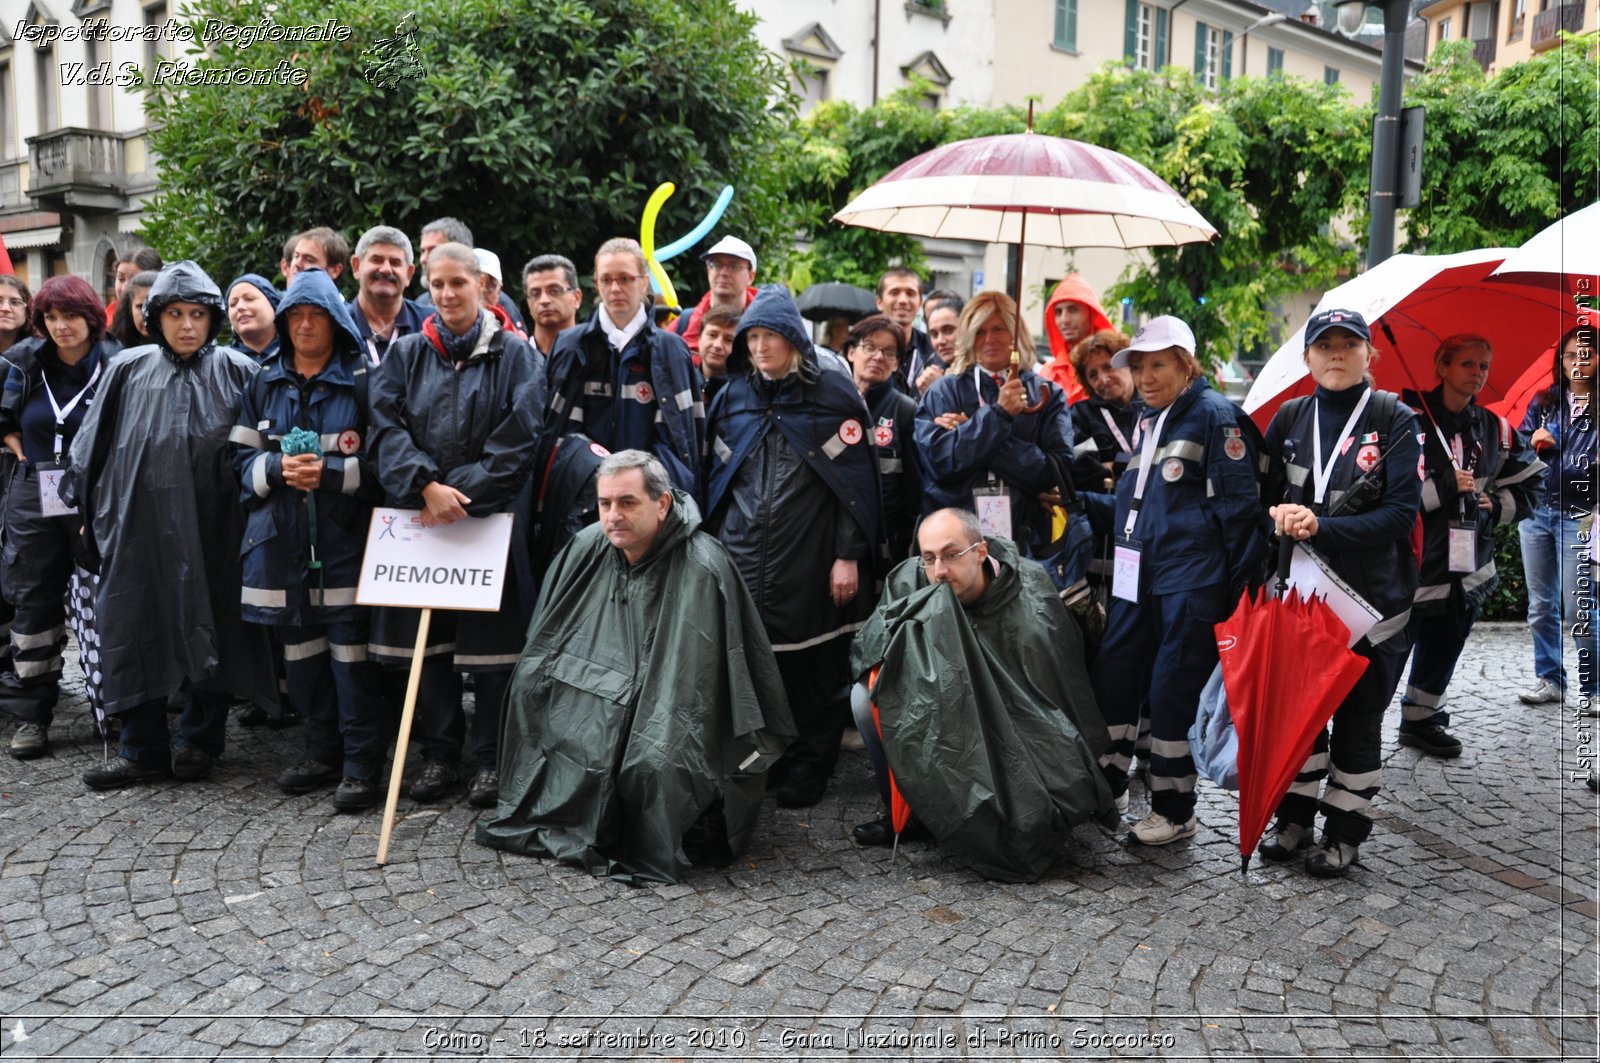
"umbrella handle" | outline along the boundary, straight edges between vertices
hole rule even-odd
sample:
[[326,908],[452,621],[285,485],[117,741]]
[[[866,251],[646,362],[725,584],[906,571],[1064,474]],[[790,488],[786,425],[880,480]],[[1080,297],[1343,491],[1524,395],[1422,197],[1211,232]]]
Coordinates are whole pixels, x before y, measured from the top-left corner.
[[[1038,401],[1030,405],[1025,405],[1021,413],[1034,415],[1044,408],[1049,399],[1049,387],[1048,383],[1041,381],[1041,396]],[[1018,378],[1020,369],[1020,353],[1012,351],[1008,382]]]
[[1294,546],[1294,541],[1287,536],[1280,536],[1279,551],[1276,576],[1276,589],[1280,598],[1286,596]]

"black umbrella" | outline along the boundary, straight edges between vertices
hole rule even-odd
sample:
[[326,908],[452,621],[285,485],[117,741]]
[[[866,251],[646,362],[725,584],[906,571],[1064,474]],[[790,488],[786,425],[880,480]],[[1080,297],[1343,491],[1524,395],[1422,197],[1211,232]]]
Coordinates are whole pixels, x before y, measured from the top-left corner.
[[812,285],[804,290],[796,300],[796,305],[803,316],[812,321],[825,321],[831,318],[841,316],[848,318],[852,323],[877,312],[876,296],[871,291],[857,286],[840,282],[825,282]]

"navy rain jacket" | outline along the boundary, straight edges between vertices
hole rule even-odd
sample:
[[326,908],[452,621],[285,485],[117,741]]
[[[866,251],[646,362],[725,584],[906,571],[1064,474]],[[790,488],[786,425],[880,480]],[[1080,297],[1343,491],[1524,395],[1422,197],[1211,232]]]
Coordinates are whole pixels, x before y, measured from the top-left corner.
[[[849,376],[821,369],[801,318],[785,287],[764,286],[743,314],[728,363],[728,383],[718,393],[707,425],[710,444],[708,525],[729,549],[767,626],[774,650],[798,650],[856,630],[871,610],[880,530],[880,494],[877,455],[866,405]],[[784,336],[802,355],[801,368],[774,382],[751,372],[747,335],[752,327],[764,327]],[[841,608],[828,595],[828,574],[836,558],[858,562],[858,594]]]
[[[243,394],[238,421],[230,435],[233,465],[238,475],[248,516],[241,552],[243,557],[242,616],[254,623],[308,625],[343,619],[359,611],[355,598],[371,507],[383,495],[368,458],[370,435],[367,371],[360,337],[332,280],[320,269],[299,272],[275,314],[280,346]],[[334,355],[320,374],[304,380],[295,370],[289,311],[304,304],[326,311],[334,325]],[[324,456],[320,487],[310,494],[284,484],[280,440],[294,427],[317,432]],[[311,559],[310,498],[315,497],[316,555],[322,564],[321,574],[307,567]]]

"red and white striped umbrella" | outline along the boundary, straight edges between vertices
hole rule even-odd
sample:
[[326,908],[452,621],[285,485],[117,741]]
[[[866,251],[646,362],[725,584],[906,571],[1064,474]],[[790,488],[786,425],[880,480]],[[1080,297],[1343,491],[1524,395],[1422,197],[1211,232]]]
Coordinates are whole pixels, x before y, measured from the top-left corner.
[[924,237],[1063,247],[1152,247],[1211,241],[1218,232],[1178,193],[1146,167],[1115,151],[1078,141],[1028,132],[970,139],[935,148],[902,164],[852,200],[833,220],[843,224]]

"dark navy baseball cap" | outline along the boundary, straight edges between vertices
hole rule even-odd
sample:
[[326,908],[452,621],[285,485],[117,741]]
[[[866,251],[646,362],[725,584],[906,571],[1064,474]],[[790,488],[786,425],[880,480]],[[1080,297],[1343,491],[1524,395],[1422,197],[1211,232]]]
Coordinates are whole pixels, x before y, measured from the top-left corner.
[[1371,337],[1368,325],[1360,313],[1345,309],[1331,309],[1316,313],[1310,318],[1305,327],[1305,344],[1309,346],[1328,330],[1335,327],[1344,328],[1370,343]]

